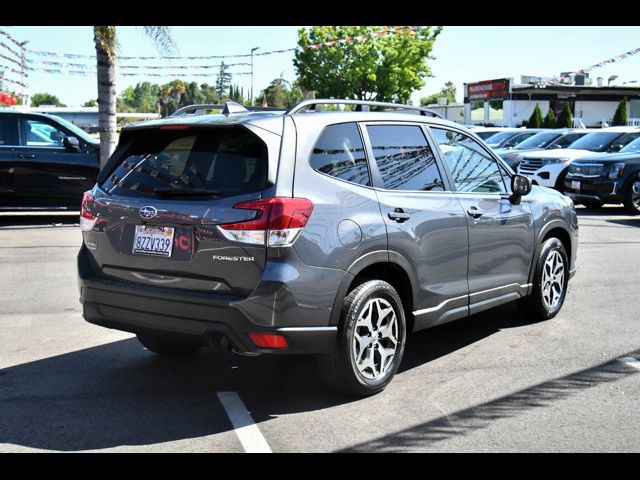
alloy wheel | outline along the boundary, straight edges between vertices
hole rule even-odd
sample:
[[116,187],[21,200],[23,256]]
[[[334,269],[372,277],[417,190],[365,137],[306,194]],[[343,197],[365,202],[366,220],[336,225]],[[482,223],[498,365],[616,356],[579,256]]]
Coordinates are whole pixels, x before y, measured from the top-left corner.
[[564,286],[564,277],[565,273],[564,262],[559,251],[553,250],[546,259],[543,270],[542,281],[542,295],[545,306],[549,309],[555,309],[559,304],[562,297]]

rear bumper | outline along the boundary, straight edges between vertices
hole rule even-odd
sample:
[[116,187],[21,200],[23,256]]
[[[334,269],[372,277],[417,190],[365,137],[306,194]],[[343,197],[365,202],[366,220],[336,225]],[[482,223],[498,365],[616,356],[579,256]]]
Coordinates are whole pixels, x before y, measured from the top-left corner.
[[[251,320],[251,309],[245,304],[252,300],[193,292],[173,291],[106,279],[95,275],[83,246],[78,256],[78,280],[84,319],[93,324],[134,333],[161,334],[170,335],[178,340],[205,346],[220,346],[229,345],[239,353],[266,353],[289,354],[323,353],[332,350],[337,334],[337,326],[283,325],[259,323]],[[248,332],[281,334],[287,339],[288,349],[268,349],[256,347],[248,336]]]

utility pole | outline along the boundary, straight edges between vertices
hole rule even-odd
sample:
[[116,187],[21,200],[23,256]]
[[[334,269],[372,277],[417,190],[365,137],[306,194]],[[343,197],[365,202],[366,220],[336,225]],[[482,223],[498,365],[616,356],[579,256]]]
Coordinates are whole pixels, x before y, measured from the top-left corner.
[[253,55],[254,51],[258,50],[260,47],[255,47],[251,49],[251,106],[254,106],[253,83]]
[[24,106],[27,106],[27,95],[25,91],[25,79],[26,61],[25,57],[26,45],[29,41],[20,42],[21,56],[20,54],[21,66],[21,74],[22,102]]

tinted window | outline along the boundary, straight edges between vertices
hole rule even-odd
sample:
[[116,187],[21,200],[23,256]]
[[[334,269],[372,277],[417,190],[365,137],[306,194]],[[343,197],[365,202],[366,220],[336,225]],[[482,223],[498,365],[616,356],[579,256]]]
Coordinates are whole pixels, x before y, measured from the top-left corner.
[[498,164],[475,140],[468,136],[457,132],[435,128],[431,128],[434,138],[439,145],[445,160],[455,182],[456,190],[463,192],[485,192],[502,193],[506,192]]
[[504,132],[500,132],[486,139],[486,143],[490,146],[494,148],[498,148],[500,147],[515,136],[519,135],[523,132],[511,131]]
[[63,140],[66,135],[65,133],[50,123],[35,119],[27,118],[20,118],[20,145],[25,146],[58,147],[63,147]]
[[503,148],[508,147],[514,147],[529,138],[535,135],[537,133],[535,132],[527,132],[517,135],[513,136],[512,138],[508,140],[504,143],[502,145]]
[[346,181],[363,185],[370,185],[369,173],[363,145],[357,125],[352,123],[333,125],[326,127],[315,145],[310,160],[311,167],[318,171]]
[[617,132],[596,132],[594,133],[590,133],[574,142],[571,146],[572,149],[581,149],[599,152],[606,151],[609,147],[621,134]]
[[556,141],[549,145],[558,148],[567,148],[573,143],[587,134],[585,133],[571,133],[565,135],[561,137]]
[[545,147],[558,138],[562,134],[553,132],[540,132],[528,138],[517,145],[515,149],[518,150],[528,149],[543,148]]
[[433,152],[427,142],[422,130],[419,126],[368,126],[367,129],[376,163],[382,177],[384,188],[394,190],[444,191],[442,178],[438,170]]
[[626,153],[636,153],[640,152],[640,138],[637,138],[631,142],[626,145],[622,150],[621,148],[621,152]]
[[631,133],[625,134],[623,135],[614,142],[613,141],[614,146],[616,144],[622,145],[623,147],[625,146],[640,136],[640,132],[633,132],[635,133]]
[[13,140],[13,133],[11,130],[11,122],[15,120],[5,115],[0,115],[0,145],[8,145],[12,144]]
[[177,130],[163,130],[153,129],[130,132],[122,141],[130,143],[121,156],[116,168],[102,186],[107,192],[127,196],[161,195],[168,190],[194,189],[211,192],[221,197],[240,195],[261,190],[266,186],[268,158],[266,145],[257,137],[242,128],[227,127],[220,128]]

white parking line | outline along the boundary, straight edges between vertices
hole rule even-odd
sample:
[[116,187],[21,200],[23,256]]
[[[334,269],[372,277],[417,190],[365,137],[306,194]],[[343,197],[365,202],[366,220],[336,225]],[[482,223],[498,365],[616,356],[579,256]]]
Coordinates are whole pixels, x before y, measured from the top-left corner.
[[234,430],[246,453],[272,453],[271,449],[242,401],[236,392],[218,392],[217,395],[229,418],[234,428]]
[[622,357],[617,359],[620,362],[632,367],[640,370],[640,360],[637,359],[633,357]]

